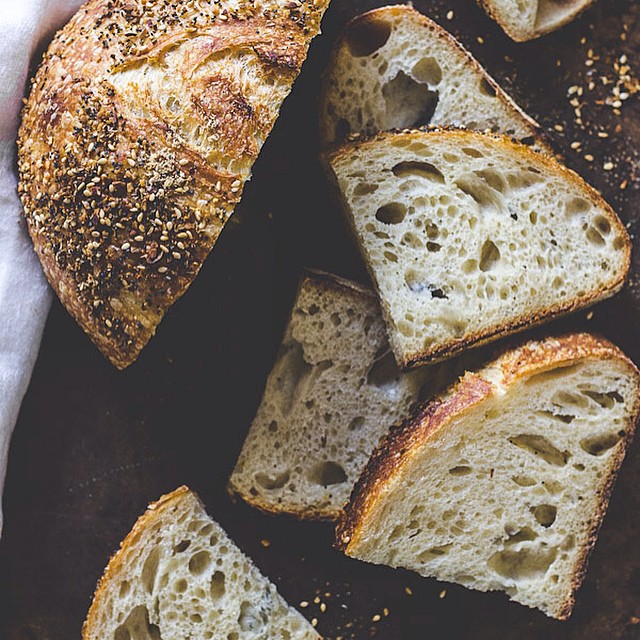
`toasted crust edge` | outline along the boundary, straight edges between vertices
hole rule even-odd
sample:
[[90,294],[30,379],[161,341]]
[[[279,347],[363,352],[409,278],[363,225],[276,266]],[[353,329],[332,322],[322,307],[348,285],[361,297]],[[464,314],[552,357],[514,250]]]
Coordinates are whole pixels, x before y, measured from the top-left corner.
[[[359,138],[323,155],[323,163],[341,206],[346,213],[349,225],[364,256],[364,247],[339,186],[333,165],[349,153],[399,137],[417,137],[438,135],[461,138],[460,145],[469,144],[474,140],[492,139],[514,153],[529,156],[532,162],[541,163],[547,171],[558,173],[578,189],[596,206],[603,210],[613,230],[622,238],[624,255],[623,266],[618,277],[607,287],[591,292],[567,302],[557,304],[536,313],[526,314],[504,323],[433,348],[421,351],[411,356],[405,356],[399,353],[393,334],[389,332],[389,339],[399,366],[406,371],[421,365],[430,364],[453,357],[467,348],[480,346],[496,339],[549,321],[557,317],[571,313],[613,296],[622,289],[630,268],[632,243],[622,221],[598,191],[575,172],[560,163],[552,156],[534,151],[530,147],[501,134],[485,133],[450,127],[433,127],[426,129],[381,132],[372,136]],[[369,261],[364,260],[375,288],[379,293],[377,279]],[[381,304],[382,312],[388,327],[394,326],[385,304]]]
[[[528,341],[515,348],[506,350],[477,374],[468,373],[452,388],[449,397],[437,398],[420,407],[412,417],[388,435],[376,449],[357,483],[336,527],[335,546],[348,555],[361,533],[364,520],[380,495],[384,493],[387,485],[398,478],[407,461],[407,456],[412,457],[421,446],[432,439],[455,418],[492,396],[495,386],[480,376],[484,370],[490,368],[499,372],[502,386],[512,385],[523,378],[569,363],[592,359],[617,360],[626,365],[640,389],[640,370],[619,348],[605,338],[587,333],[571,333],[556,337],[548,337],[538,341]],[[611,462],[605,481],[598,491],[598,501],[586,543],[574,566],[570,592],[559,610],[549,615],[565,621],[571,614],[575,601],[575,594],[585,578],[589,557],[597,538],[619,470],[633,437],[640,412],[640,393],[629,413],[630,418],[622,444]]]
[[520,43],[532,40],[552,32],[564,26],[574,20],[592,4],[594,0],[577,0],[575,9],[561,19],[552,23],[543,29],[525,30],[516,30],[512,29],[504,22],[500,19],[499,12],[494,9],[493,0],[477,0],[478,4],[483,8],[489,17],[496,22],[513,41]]
[[185,499],[195,499],[204,510],[204,506],[197,494],[184,485],[182,485],[172,492],[161,496],[157,501],[150,503],[144,513],[138,518],[130,531],[120,544],[118,549],[111,557],[97,585],[90,608],[82,628],[82,640],[90,640],[95,628],[98,624],[98,616],[103,604],[102,601],[106,594],[107,587],[124,568],[124,555],[126,551],[137,543],[137,538],[157,520],[161,518],[170,507]]
[[324,115],[328,101],[327,91],[337,60],[341,48],[351,28],[356,24],[362,21],[389,15],[395,17],[404,15],[407,19],[428,30],[463,57],[472,68],[474,72],[482,76],[495,91],[498,100],[513,111],[515,116],[521,120],[523,126],[530,130],[530,135],[541,150],[554,156],[554,151],[542,126],[522,109],[477,60],[470,51],[449,32],[435,21],[408,5],[390,5],[370,10],[356,16],[349,21],[333,46],[329,60],[322,75],[319,103],[319,135],[321,151],[328,151],[340,147],[345,141],[336,140],[327,143],[329,127]]

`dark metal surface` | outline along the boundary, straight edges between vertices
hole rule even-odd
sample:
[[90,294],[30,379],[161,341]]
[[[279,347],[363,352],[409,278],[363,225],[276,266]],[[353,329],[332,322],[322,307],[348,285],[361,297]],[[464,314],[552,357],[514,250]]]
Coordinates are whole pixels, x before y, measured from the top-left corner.
[[[634,443],[624,465],[574,613],[568,623],[552,621],[497,594],[481,594],[402,572],[348,560],[331,548],[331,526],[265,516],[226,498],[224,486],[260,397],[261,389],[278,345],[301,265],[323,267],[348,276],[364,278],[364,270],[329,196],[317,160],[315,108],[320,76],[332,42],[350,15],[383,3],[335,0],[302,74],[258,163],[235,222],[228,227],[193,287],[169,314],[137,363],[121,374],[106,363],[57,302],[52,309],[39,358],[12,442],[5,496],[5,531],[0,546],[0,639],[77,639],[96,583],[110,555],[149,502],[185,482],[201,494],[210,512],[294,605],[309,601],[303,611],[327,638],[423,639],[431,637],[489,639],[639,639],[640,631],[640,439]],[[574,24],[537,42],[515,45],[470,0],[416,1],[415,6],[455,33],[527,111],[540,120],[569,164],[600,189],[635,234],[638,225],[639,185],[634,180],[639,168],[640,102],[633,94],[615,114],[611,96],[618,74],[613,64],[626,54],[630,68],[640,73],[640,7],[635,0],[602,0]],[[640,356],[638,336],[640,256],[635,251],[632,283],[615,299],[595,307],[590,320],[584,311],[549,328],[594,328],[620,344],[638,363]],[[583,96],[567,95],[573,85],[583,88]],[[576,123],[576,96],[583,124]]]

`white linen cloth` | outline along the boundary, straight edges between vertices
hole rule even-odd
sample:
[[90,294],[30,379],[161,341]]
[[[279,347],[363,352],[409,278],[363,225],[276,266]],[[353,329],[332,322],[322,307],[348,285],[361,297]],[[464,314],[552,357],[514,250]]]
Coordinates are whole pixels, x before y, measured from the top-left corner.
[[[10,440],[23,397],[26,391],[37,355],[44,325],[51,301],[51,291],[47,284],[22,219],[21,207],[16,190],[16,139],[20,109],[27,81],[30,61],[35,52],[69,19],[82,3],[82,0],[0,0],[0,497],[4,486]],[[0,507],[0,536],[3,523],[2,512]]]

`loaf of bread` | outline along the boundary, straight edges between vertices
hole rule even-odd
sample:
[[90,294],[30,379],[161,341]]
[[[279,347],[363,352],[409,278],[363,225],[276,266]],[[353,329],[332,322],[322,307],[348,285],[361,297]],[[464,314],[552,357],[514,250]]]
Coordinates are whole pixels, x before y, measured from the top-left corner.
[[83,640],[176,640],[181,638],[220,640],[322,640],[310,624],[284,601],[275,588],[228,537],[218,524],[209,517],[197,496],[184,486],[151,505],[122,543],[120,549],[112,558],[99,584],[83,628]]
[[620,220],[599,194],[579,177],[552,158],[502,137],[461,130],[380,134],[373,139],[346,145],[329,155],[328,164],[378,292],[392,348],[401,367],[409,367],[451,356],[467,347],[583,307],[616,293],[622,287],[630,262],[630,240]]
[[387,438],[372,457],[357,484],[337,532],[338,545],[350,556],[374,563],[407,568],[422,574],[483,591],[503,590],[514,600],[562,620],[569,616],[606,508],[615,477],[631,440],[640,407],[640,373],[621,351],[606,341],[585,333],[531,342],[507,352],[479,373],[469,373],[445,395],[426,405]]
[[120,369],[130,365],[153,334],[164,313],[190,285],[239,200],[254,162],[301,67],[329,0],[185,1],[89,0],[52,42],[35,77],[23,115],[18,139],[20,192],[28,227],[46,275],[64,305],[105,355]]
[[547,149],[539,125],[522,111],[454,37],[433,21],[406,5],[395,5],[372,10],[353,19],[348,25],[335,47],[325,73],[319,111],[321,144],[326,147],[343,142],[349,134],[358,133],[368,135],[384,130],[412,128],[429,124],[461,127],[498,132],[529,142],[539,149]]
[[374,293],[355,283],[325,273],[308,271],[302,278],[286,331],[275,363],[267,381],[263,397],[229,481],[229,491],[264,511],[291,514],[302,518],[333,519],[338,516],[369,456],[391,424],[404,418],[421,398],[432,395],[454,378],[453,372],[447,380],[449,366],[434,366],[403,374],[397,368],[386,338],[384,325]]
[[530,40],[560,28],[574,19],[580,13],[594,1],[592,0],[478,0],[488,13],[514,41],[520,42]]

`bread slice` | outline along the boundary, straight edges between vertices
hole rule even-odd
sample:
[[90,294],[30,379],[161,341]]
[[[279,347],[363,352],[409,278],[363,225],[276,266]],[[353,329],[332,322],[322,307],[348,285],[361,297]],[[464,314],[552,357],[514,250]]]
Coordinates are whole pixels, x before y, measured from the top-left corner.
[[630,263],[630,240],[619,218],[595,190],[552,158],[502,137],[458,130],[383,133],[370,140],[343,146],[327,158],[381,301],[392,348],[401,367],[409,367],[449,356],[470,346],[574,310],[615,294],[622,286]]
[[411,569],[421,574],[483,591],[503,590],[514,600],[562,620],[569,616],[605,511],[612,485],[634,431],[640,400],[640,373],[618,348],[605,340],[586,334],[574,334],[530,343],[507,352],[479,373],[468,373],[447,394],[423,407],[414,417],[392,432],[371,458],[354,491],[337,531],[337,543],[348,555],[370,562]]
[[35,77],[23,114],[18,140],[20,185],[19,190],[29,231],[46,276],[64,305],[108,359],[120,369],[132,363],[155,331],[165,312],[188,289],[241,197],[254,162],[301,67],[329,0],[280,0],[184,2],[140,2],[89,0],[54,38]]
[[487,12],[514,41],[520,42],[530,40],[560,28],[574,19],[587,7],[591,4],[594,0],[479,0],[479,4],[484,7]]
[[303,616],[287,605],[276,589],[206,513],[202,504],[195,494],[183,486],[150,505],[147,511],[137,522],[109,563],[99,584],[83,628],[83,640],[175,640],[182,638],[221,640],[320,640],[319,636]]
[[275,363],[269,375],[262,400],[229,481],[229,491],[262,510],[314,519],[333,519],[338,516],[369,456],[391,424],[404,418],[422,395],[432,395],[454,377],[446,378],[447,366],[424,368],[405,374],[399,373],[387,341],[384,326],[374,292],[355,283],[325,273],[308,271],[302,278],[289,322]]
[[395,5],[372,10],[353,19],[336,45],[325,74],[320,102],[320,140],[324,147],[343,142],[349,134],[358,133],[368,135],[384,130],[412,128],[428,124],[454,126],[498,132],[520,139],[526,139],[540,149],[548,149],[538,124],[521,110],[462,45],[442,27],[409,6]]

